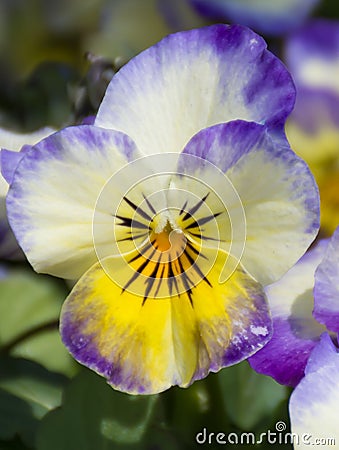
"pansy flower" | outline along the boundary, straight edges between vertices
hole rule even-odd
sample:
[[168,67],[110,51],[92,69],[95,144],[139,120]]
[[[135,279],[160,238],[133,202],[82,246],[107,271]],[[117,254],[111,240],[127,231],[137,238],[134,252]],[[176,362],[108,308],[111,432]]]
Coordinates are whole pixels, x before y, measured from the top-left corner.
[[286,60],[297,85],[297,96],[296,107],[287,123],[287,134],[292,147],[309,165],[317,181],[320,190],[321,204],[321,223],[323,232],[327,235],[331,235],[339,222],[339,80],[339,22],[331,21],[322,19],[314,21],[304,27],[288,39],[286,51]]
[[289,408],[291,423],[291,430],[297,438],[294,443],[294,450],[304,449],[316,445],[326,448],[335,448],[339,440],[339,435],[337,421],[337,411],[339,399],[339,387],[337,382],[339,373],[339,351],[337,341],[334,343],[328,334],[324,332],[319,342],[310,355],[305,371],[305,376],[301,381],[293,392],[290,399]]
[[250,364],[256,371],[274,377],[279,383],[296,386],[304,376],[304,371],[310,354],[319,341],[321,334],[326,331],[334,334],[339,332],[339,227],[330,240],[322,240],[302,257],[300,261],[277,282],[266,288],[266,292],[272,313],[274,333],[271,340],[264,348],[250,358]]
[[319,0],[273,0],[275,1],[266,0],[189,0],[192,4],[200,13],[209,17],[228,20],[248,26],[259,32],[270,35],[280,35],[289,32],[301,25],[319,2]]
[[11,184],[7,200],[9,220],[30,262],[37,271],[67,278],[80,278],[64,304],[61,316],[61,332],[64,343],[77,360],[104,376],[112,386],[125,392],[146,394],[160,392],[174,385],[189,386],[193,381],[250,356],[270,339],[271,321],[262,285],[275,281],[300,258],[318,232],[318,193],[313,179],[305,163],[289,149],[284,132],[284,122],[294,103],[294,88],[290,76],[280,61],[267,50],[264,41],[250,30],[240,26],[217,25],[171,35],[134,58],[114,76],[107,90],[94,124],[66,128],[42,141],[27,152],[15,168],[9,153],[2,154]]
[[[10,228],[8,223],[6,211],[5,199],[8,189],[8,183],[0,174],[0,257],[6,259],[19,259],[23,257],[22,253]],[[19,133],[4,129],[0,129],[0,148],[14,151],[18,151],[22,148],[27,148],[55,131],[52,128],[46,127],[31,133]]]

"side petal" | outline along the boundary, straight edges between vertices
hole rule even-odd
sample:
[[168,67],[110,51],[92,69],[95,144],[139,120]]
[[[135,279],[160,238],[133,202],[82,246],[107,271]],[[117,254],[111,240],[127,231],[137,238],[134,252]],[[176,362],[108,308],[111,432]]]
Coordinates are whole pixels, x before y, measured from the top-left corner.
[[[264,345],[270,337],[271,330],[270,319],[265,298],[260,285],[239,267],[224,285],[218,283],[218,273],[226,255],[220,252],[211,271],[207,276],[209,281],[204,280],[187,292],[165,298],[144,298],[123,289],[111,279],[98,263],[80,279],[63,306],[61,317],[61,335],[66,346],[77,360],[105,377],[113,387],[124,392],[150,394],[163,391],[174,385],[186,387],[195,380],[203,378],[211,371],[215,372],[224,367],[240,361],[252,354]],[[116,278],[119,267],[119,259],[104,262],[106,269],[111,262]],[[215,257],[213,252],[207,256]]]
[[152,154],[162,152],[180,152],[191,137],[203,128],[222,122],[238,119],[242,119],[267,124],[273,134],[280,140],[285,140],[284,123],[294,104],[295,90],[290,76],[283,64],[267,50],[263,39],[250,30],[240,26],[214,25],[214,26],[177,33],[169,36],[129,61],[112,79],[98,112],[95,125],[122,131],[129,135],[144,154]]
[[[232,239],[232,246],[239,255],[239,249],[244,249],[241,261],[246,270],[263,285],[269,284],[280,278],[304,253],[314,239],[319,229],[319,196],[315,182],[306,164],[289,149],[272,141],[265,127],[258,124],[241,121],[235,121],[225,124],[219,124],[202,131],[192,138],[184,150],[183,155],[191,155],[211,163],[224,172],[228,182],[232,184],[240,200],[246,219],[246,231],[245,242],[238,239],[243,236],[237,234],[240,223],[240,205],[227,197],[226,182],[215,176],[215,171],[211,171],[208,165],[201,164],[184,164],[183,171],[199,179],[203,179],[222,197],[232,223],[233,232]],[[220,225],[221,229],[226,227]]]
[[299,441],[293,445],[296,450],[308,448],[313,444],[317,445],[316,440],[323,443],[324,448],[335,448],[336,444],[339,440],[338,427],[336,417],[337,406],[339,401],[339,391],[337,382],[339,373],[339,357],[338,350],[334,345],[328,335],[324,334],[321,341],[313,351],[310,358],[312,369],[307,371],[306,375],[293,392],[290,399],[289,409],[291,421],[291,431],[299,436]]
[[312,316],[314,275],[316,268],[322,259],[326,249],[327,241],[320,241],[317,246],[305,254],[303,258],[278,281],[265,289],[271,310],[273,322],[273,336],[266,346],[249,359],[251,367],[258,372],[272,377],[280,383],[293,386],[297,385],[304,375],[305,367],[310,353],[318,342],[320,336],[326,329],[317,322]]
[[325,324],[329,331],[339,332],[339,228],[338,226],[329,243],[324,257],[317,269],[315,275],[315,279],[314,296],[315,300],[313,313],[315,318],[321,323]]
[[[19,243],[35,270],[66,278],[78,278],[97,260],[93,243],[92,228],[93,215],[97,199],[102,189],[115,172],[134,158],[140,156],[133,142],[126,136],[121,133],[85,125],[65,129],[43,140],[29,150],[16,169],[7,198],[7,206],[9,221]],[[106,210],[104,213],[106,221],[113,225],[112,211]],[[119,185],[116,189],[116,195],[121,198]],[[113,240],[112,234],[103,237],[103,239]],[[114,202],[114,189],[112,200]]]
[[[46,127],[31,133],[17,133],[6,129],[0,128],[0,149],[9,149],[12,151],[4,150],[1,151],[0,160],[0,168],[2,175],[0,175],[0,257],[5,259],[16,260],[20,260],[24,258],[23,252],[19,247],[11,229],[8,223],[5,201],[5,197],[8,191],[8,184],[11,180],[17,164],[24,154],[18,151],[22,148],[26,150],[32,145],[56,131],[52,128]],[[5,159],[3,153],[6,153]]]

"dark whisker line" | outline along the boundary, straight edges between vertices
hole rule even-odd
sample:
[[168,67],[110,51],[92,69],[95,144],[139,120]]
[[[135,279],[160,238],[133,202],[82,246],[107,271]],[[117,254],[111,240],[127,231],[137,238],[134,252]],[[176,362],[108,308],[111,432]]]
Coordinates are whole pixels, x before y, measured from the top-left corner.
[[186,245],[191,250],[198,256],[199,256],[205,259],[209,259],[204,255],[202,254],[191,244],[192,243],[187,240]]
[[197,237],[201,239],[201,234],[200,233],[196,233],[190,232],[191,235],[195,237]]
[[[181,259],[181,255],[179,258],[178,256],[178,261],[181,272],[181,274],[185,275],[184,276],[183,279],[190,282],[191,285],[193,285],[193,283],[192,281],[186,273],[185,269],[184,269]],[[190,290],[190,286],[188,285],[187,286]]]
[[200,208],[207,198],[209,194],[209,191],[200,201],[187,212],[183,218],[183,221],[187,220],[190,216],[191,216]]
[[210,287],[212,287],[211,283],[209,281],[200,269],[197,263],[196,262],[189,253],[185,249],[184,254],[188,260],[191,264],[191,267],[197,272],[201,279],[205,281]]
[[151,258],[152,258],[157,250],[157,247],[155,247],[150,256],[147,258],[145,260],[136,270],[137,272],[142,273],[142,272],[145,268],[150,262]]
[[[148,243],[142,250],[144,252],[148,251],[154,245],[156,241],[156,239],[154,239],[154,240]],[[128,261],[128,263],[132,263],[133,262],[141,257],[145,257],[144,256],[142,253],[138,252],[138,254],[132,258],[132,259]]]
[[144,211],[133,202],[126,197],[124,196],[123,198],[129,206],[133,209],[141,216],[147,220],[152,221],[152,218]]
[[185,209],[187,205],[188,201],[186,199],[186,201],[182,207],[180,211],[179,215],[182,215],[185,211]]
[[187,226],[186,225],[186,229],[197,228],[201,226],[219,216],[223,212],[219,212],[209,216],[196,220],[191,224]]
[[221,240],[214,238],[206,236],[205,237],[202,233],[201,237],[202,239],[207,240],[219,242],[223,242]]
[[132,209],[136,211],[143,217],[148,220],[151,220],[151,217],[146,213],[139,207],[133,202],[126,197],[124,196],[123,198],[126,202]]
[[172,283],[174,284],[177,294],[179,297],[180,299],[180,294],[177,280],[173,270],[173,264],[172,266],[173,261],[169,260],[169,273],[170,289],[170,293],[172,296]]
[[161,256],[161,254],[152,272],[149,276],[145,282],[147,285],[144,296],[143,300],[142,305],[143,306],[148,297],[149,294],[154,284],[156,279],[156,275],[160,266]]
[[[125,285],[122,290],[122,293],[130,286],[132,282],[136,280],[145,268],[149,263],[150,262],[149,259],[146,259],[136,270],[136,271],[130,279]],[[157,250],[155,247],[154,250],[150,256],[151,259]]]
[[190,232],[191,235],[195,237],[197,237],[203,240],[207,240],[220,242],[224,242],[224,241],[211,237],[206,236],[203,234],[201,234]]
[[191,265],[192,267],[195,263],[195,261],[193,257],[188,253],[186,249],[185,249],[183,253],[186,257]]
[[177,259],[181,272],[182,276],[182,280],[186,291],[185,291],[188,296],[192,307],[193,307],[192,291],[190,285],[190,284],[193,285],[192,281],[187,275],[185,272],[182,262],[177,252]]
[[176,262],[178,263],[179,269],[178,271],[180,275],[185,272],[184,268],[183,267],[182,262],[181,262],[179,253],[177,251],[176,255],[177,257]]
[[159,282],[155,293],[154,296],[155,297],[157,296],[162,282],[163,281],[163,277],[165,269],[165,264],[163,264],[162,270],[159,277]]
[[123,222],[117,225],[124,226],[131,228],[133,223],[133,227],[141,229],[148,229],[149,227],[149,226],[144,224],[141,222],[131,218],[118,215],[115,216],[115,217]]
[[200,228],[198,223],[195,219],[193,222],[185,227],[185,230],[188,230],[194,228]]
[[146,283],[150,281],[149,280],[152,278],[155,279],[156,277],[156,275],[160,266],[161,262],[162,255],[160,254],[158,261],[156,263],[155,267],[152,272],[149,276],[149,277],[146,281]]
[[117,240],[117,242],[121,242],[130,240],[132,241],[139,238],[144,237],[148,235],[148,233],[142,233],[144,234],[135,235],[124,238]]
[[150,202],[146,197],[144,194],[142,194],[144,199],[146,202],[149,208],[153,214],[156,214],[156,212],[154,208]]
[[173,288],[173,284],[175,277],[174,279],[174,274],[172,264],[172,262],[169,258],[168,263],[168,282],[169,286],[170,296],[172,295]]

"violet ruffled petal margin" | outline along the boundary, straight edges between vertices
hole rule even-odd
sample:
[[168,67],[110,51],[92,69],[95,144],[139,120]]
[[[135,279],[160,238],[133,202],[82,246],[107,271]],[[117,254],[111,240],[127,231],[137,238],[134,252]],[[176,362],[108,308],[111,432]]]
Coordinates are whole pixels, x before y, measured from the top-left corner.
[[[305,372],[305,376],[293,392],[290,399],[289,408],[291,423],[291,431],[299,436],[300,442],[293,445],[296,450],[308,448],[310,442],[323,439],[324,444],[324,448],[335,448],[339,440],[339,436],[337,418],[336,412],[338,407],[339,399],[338,377],[339,375],[339,356],[338,349],[333,343],[328,334],[324,333],[321,338],[321,340],[315,348],[312,353]],[[303,436],[311,436],[311,440],[306,441],[302,441]]]
[[304,370],[310,353],[318,342],[320,336],[326,329],[315,320],[312,315],[313,305],[313,297],[314,275],[316,268],[324,256],[328,241],[321,241],[311,250],[277,282],[265,289],[269,303],[273,321],[273,337],[264,348],[251,357],[249,361],[252,368],[258,372],[272,377],[281,384],[296,386],[304,375]]
[[[319,229],[319,198],[317,186],[307,166],[292,150],[273,141],[264,126],[254,123],[239,121],[234,121],[204,129],[191,139],[185,148],[183,154],[189,154],[207,160],[224,172],[234,187],[240,199],[246,218],[246,240],[241,261],[246,270],[257,280],[264,285],[272,283],[281,277],[304,253],[316,236]],[[198,178],[202,176],[205,167],[201,164],[196,167],[185,167],[185,172]],[[240,256],[244,241],[237,241],[236,228],[231,238],[233,248]],[[230,217],[237,217],[237,213],[234,209],[239,208],[239,204],[228,205],[226,198],[225,205],[230,213]],[[212,173],[209,183],[213,187],[216,182]],[[224,188],[215,186],[216,192],[222,192]],[[233,222],[232,227],[238,226]]]
[[4,178],[9,185],[12,182],[15,171],[21,160],[32,146],[24,145],[20,152],[8,150],[3,148],[0,153],[0,161],[1,173]]
[[284,125],[286,118],[293,108],[295,97],[295,90],[291,77],[282,63],[266,49],[266,44],[263,39],[252,31],[242,26],[214,25],[209,27],[182,32],[170,35],[157,44],[141,53],[126,64],[113,78],[109,85],[95,121],[95,125],[122,131],[131,137],[144,154],[152,154],[162,152],[180,152],[192,136],[202,129],[218,123],[241,119],[266,124],[274,137],[285,142]]
[[313,315],[319,322],[325,324],[328,330],[339,333],[339,228],[338,226],[332,237],[327,248],[324,258],[318,267],[315,274],[315,281],[314,294],[315,302]]
[[[24,251],[29,261],[37,272],[47,273],[65,278],[79,278],[97,259],[93,245],[92,226],[93,214],[98,196],[104,185],[117,170],[140,155],[131,139],[119,132],[84,125],[67,128],[48,137],[31,148],[20,161],[15,171],[7,198],[7,208],[10,224],[20,245]],[[108,222],[112,231],[112,211],[102,211],[102,220]],[[115,194],[121,198],[121,194],[117,186]],[[101,237],[112,241],[112,235]]]
[[298,27],[317,4],[321,0],[276,0],[272,1],[252,0],[250,2],[247,0],[190,0],[190,3],[202,14],[208,17],[221,19],[223,20],[227,19],[250,27],[261,33],[272,35],[280,35]]

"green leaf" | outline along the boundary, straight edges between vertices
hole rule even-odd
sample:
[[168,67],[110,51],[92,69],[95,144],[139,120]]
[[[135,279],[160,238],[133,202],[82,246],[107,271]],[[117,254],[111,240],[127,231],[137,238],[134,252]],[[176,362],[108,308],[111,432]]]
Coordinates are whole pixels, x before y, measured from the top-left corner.
[[33,416],[33,412],[28,404],[22,400],[1,389],[0,390],[0,437],[4,440],[9,440],[14,438],[17,434],[21,435],[24,441],[30,443],[34,442],[34,435],[37,425],[37,419]]
[[268,420],[272,413],[283,400],[287,397],[288,393],[286,387],[282,386],[275,382],[272,378],[259,374],[252,370],[248,363],[245,361],[241,363],[223,370],[218,373],[217,377],[220,384],[224,406],[226,412],[236,426],[244,430],[251,430],[263,420]]
[[17,437],[16,438],[10,441],[4,441],[0,440],[0,450],[31,450],[31,446],[30,448],[23,444],[21,440]]
[[48,414],[42,421],[38,435],[37,444],[38,450],[72,450],[76,449],[87,450],[116,450],[121,448],[140,449],[140,442],[144,435],[151,418],[157,396],[132,396],[115,391],[107,384],[105,380],[94,373],[84,369],[81,373],[72,380],[65,391],[64,401],[61,408]]
[[39,421],[47,412],[55,408],[61,404],[62,390],[67,378],[59,374],[54,374],[50,372],[43,367],[34,362],[21,359],[16,359],[9,357],[2,357],[0,360],[0,438],[5,440],[13,438],[16,434],[20,435],[25,443],[32,445],[34,441],[36,429]]
[[[0,280],[1,301],[0,306],[0,344],[2,348],[10,347],[11,355],[30,359],[40,363],[49,370],[71,375],[77,371],[76,366],[61,341],[57,325],[62,303],[68,293],[60,281],[46,276],[38,275],[31,271],[17,269],[8,271],[5,277]],[[35,333],[31,331],[40,327],[39,331]],[[43,329],[45,324],[51,325]]]

